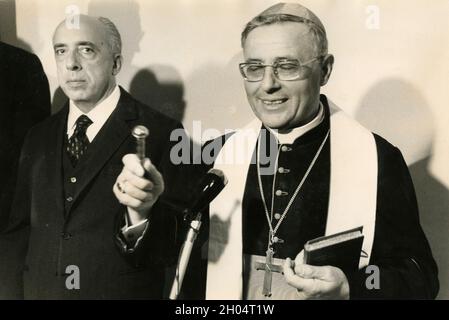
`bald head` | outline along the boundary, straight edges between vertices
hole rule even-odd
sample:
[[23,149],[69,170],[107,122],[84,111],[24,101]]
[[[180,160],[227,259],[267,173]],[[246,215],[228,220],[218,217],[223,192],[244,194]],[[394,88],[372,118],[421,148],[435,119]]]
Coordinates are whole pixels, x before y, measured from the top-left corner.
[[121,54],[122,49],[122,45],[121,36],[117,28],[113,22],[107,18],[103,17],[98,17],[90,16],[82,14],[76,17],[79,17],[79,25],[77,26],[69,22],[67,18],[60,22],[56,28],[55,32],[53,36],[53,44],[54,42],[54,37],[60,28],[71,30],[81,28],[82,24],[84,28],[89,27],[95,29],[99,32],[103,34],[105,43],[108,43],[111,53],[116,54]]
[[61,87],[68,97],[84,112],[88,112],[110,95],[115,86],[115,77],[121,69],[121,45],[120,36],[114,25],[108,19],[93,17],[81,14],[77,25],[70,24],[65,21],[61,22],[56,29],[53,38],[53,43],[58,73],[58,79]]

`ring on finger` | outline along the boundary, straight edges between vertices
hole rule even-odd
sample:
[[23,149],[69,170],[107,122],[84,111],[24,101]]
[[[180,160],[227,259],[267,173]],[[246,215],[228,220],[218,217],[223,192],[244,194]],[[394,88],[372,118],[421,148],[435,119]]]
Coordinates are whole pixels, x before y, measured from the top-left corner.
[[124,194],[125,193],[126,193],[124,186],[124,185],[126,182],[127,181],[123,182],[123,184],[122,184],[119,182],[117,182],[117,188],[120,192]]

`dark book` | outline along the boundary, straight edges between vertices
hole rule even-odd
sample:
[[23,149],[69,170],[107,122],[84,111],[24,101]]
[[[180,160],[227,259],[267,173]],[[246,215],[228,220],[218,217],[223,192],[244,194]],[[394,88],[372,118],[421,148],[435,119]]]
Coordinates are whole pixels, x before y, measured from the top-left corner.
[[362,232],[363,226],[328,236],[321,237],[308,241],[304,246],[304,263],[316,266],[332,266],[340,268],[346,275],[350,274],[358,270],[359,261],[362,251],[362,245],[364,237]]

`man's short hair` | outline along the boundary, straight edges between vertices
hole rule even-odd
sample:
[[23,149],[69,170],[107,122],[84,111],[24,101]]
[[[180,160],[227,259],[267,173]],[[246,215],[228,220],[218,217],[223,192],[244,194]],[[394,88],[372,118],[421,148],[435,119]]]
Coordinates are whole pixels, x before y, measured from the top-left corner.
[[247,23],[241,35],[241,45],[243,49],[244,44],[250,32],[258,27],[269,25],[277,24],[281,24],[287,22],[291,22],[304,23],[309,27],[310,33],[314,39],[316,51],[319,56],[328,54],[328,42],[327,37],[325,31],[313,22],[307,19],[298,16],[287,14],[273,14],[271,15],[261,15],[257,16]]
[[108,43],[110,47],[112,54],[120,54],[121,56],[122,47],[122,43],[120,34],[117,28],[113,22],[107,18],[103,17],[98,17],[98,19],[104,26],[107,32],[108,36]]

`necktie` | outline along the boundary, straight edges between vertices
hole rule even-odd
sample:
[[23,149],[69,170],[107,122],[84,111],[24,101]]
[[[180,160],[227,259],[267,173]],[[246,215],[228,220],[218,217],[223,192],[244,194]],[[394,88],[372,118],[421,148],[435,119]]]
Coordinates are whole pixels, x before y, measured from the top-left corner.
[[88,127],[93,123],[86,115],[81,115],[76,122],[76,127],[73,134],[68,141],[67,150],[70,159],[73,166],[75,167],[81,157],[87,150],[89,143],[89,141],[86,135],[86,131]]

